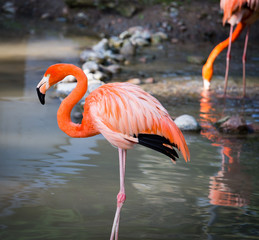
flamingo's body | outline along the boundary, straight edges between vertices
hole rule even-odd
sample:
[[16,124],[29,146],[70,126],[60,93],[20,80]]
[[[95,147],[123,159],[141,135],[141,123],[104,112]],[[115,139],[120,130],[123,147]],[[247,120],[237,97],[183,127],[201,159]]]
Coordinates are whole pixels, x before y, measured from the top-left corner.
[[[245,78],[245,70],[246,54],[247,46],[248,42],[249,30],[250,25],[256,21],[259,17],[259,0],[220,0],[220,8],[224,11],[223,22],[223,26],[227,21],[230,25],[230,31],[229,38],[217,45],[212,51],[203,67],[202,72],[203,77],[204,89],[209,89],[212,76],[213,76],[213,65],[216,58],[220,53],[222,51],[227,47],[228,47],[226,62],[225,82],[224,89],[224,95],[226,94],[228,77],[231,47],[231,43],[235,41],[238,37],[244,28],[247,26],[247,32],[244,46],[243,59],[242,57],[243,65],[243,96],[245,96],[245,87],[246,83]],[[237,23],[237,27],[233,33],[233,28]]]
[[162,153],[174,160],[178,157],[174,147],[181,151],[185,160],[188,161],[190,157],[189,151],[184,138],[181,132],[175,124],[164,107],[153,97],[137,86],[129,83],[112,83],[101,86],[92,92],[85,100],[83,118],[81,124],[76,124],[71,121],[70,115],[72,110],[75,105],[83,96],[87,90],[87,78],[81,69],[71,64],[57,64],[49,67],[44,76],[37,87],[39,98],[42,104],[45,102],[44,97],[46,92],[50,87],[63,79],[66,75],[72,75],[76,77],[77,81],[77,87],[63,100],[57,113],[57,117],[59,128],[72,137],[90,137],[101,133],[110,143],[119,148],[120,174],[120,191],[117,197],[117,210],[115,216],[111,235],[111,239],[118,239],[118,234],[120,211],[123,204],[126,198],[124,184],[126,154],[126,150],[131,148],[136,144],[140,144],[146,146]]

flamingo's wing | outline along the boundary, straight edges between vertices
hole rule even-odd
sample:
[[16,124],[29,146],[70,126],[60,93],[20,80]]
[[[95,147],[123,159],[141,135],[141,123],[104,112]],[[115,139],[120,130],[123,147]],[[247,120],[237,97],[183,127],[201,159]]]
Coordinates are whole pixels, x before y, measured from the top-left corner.
[[[150,147],[156,150],[162,152],[164,148],[170,146],[170,150],[166,151],[172,153],[172,147],[177,147],[182,152],[185,159],[189,159],[189,152],[183,136],[181,132],[174,123],[165,109],[156,99],[135,85],[127,83],[114,83],[110,84],[107,84],[97,89],[89,99],[91,99],[89,103],[92,117],[98,129],[110,143],[118,147],[126,149],[132,148],[133,145],[137,143],[147,146],[146,142],[150,142]],[[154,143],[157,144],[158,138],[151,137],[155,135],[160,136],[160,149],[155,149]],[[178,156],[174,154],[173,156]]]

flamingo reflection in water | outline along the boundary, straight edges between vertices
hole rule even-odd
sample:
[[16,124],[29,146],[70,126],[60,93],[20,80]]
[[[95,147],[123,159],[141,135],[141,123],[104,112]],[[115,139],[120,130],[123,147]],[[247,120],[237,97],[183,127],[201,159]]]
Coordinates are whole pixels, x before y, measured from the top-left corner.
[[215,103],[209,91],[204,90],[201,94],[200,107],[200,118],[202,129],[201,134],[213,143],[210,145],[221,148],[220,152],[221,158],[221,168],[216,175],[210,177],[210,188],[209,195],[210,203],[214,205],[228,206],[232,206],[241,207],[249,204],[250,186],[251,185],[249,176],[244,173],[242,165],[240,163],[240,156],[242,149],[242,143],[238,139],[225,136],[219,133],[214,125],[217,119],[216,118],[215,110],[216,98]]

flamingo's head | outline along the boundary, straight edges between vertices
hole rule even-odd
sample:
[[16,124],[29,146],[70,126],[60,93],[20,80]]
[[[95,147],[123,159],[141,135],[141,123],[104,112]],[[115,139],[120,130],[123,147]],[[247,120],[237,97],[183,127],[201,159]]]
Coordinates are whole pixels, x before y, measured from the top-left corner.
[[68,75],[67,70],[71,65],[69,64],[56,64],[50,66],[45,73],[42,79],[38,84],[37,87],[37,91],[40,102],[44,105],[45,103],[45,95],[47,91],[50,87],[54,85],[63,79]]
[[205,90],[209,90],[210,88],[211,79],[213,75],[213,66],[211,66],[206,63],[206,65],[205,63],[202,69],[203,85]]

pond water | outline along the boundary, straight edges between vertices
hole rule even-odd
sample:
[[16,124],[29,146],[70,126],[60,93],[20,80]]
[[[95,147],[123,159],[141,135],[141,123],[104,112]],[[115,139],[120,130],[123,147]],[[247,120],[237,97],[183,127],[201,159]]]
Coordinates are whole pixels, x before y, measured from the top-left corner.
[[[46,106],[42,106],[37,99],[35,88],[48,66],[57,62],[68,62],[77,64],[81,47],[91,46],[97,39],[89,37],[67,37],[57,34],[32,35],[25,39],[0,43],[0,66],[1,78],[0,101],[0,239],[4,240],[31,239],[35,240],[108,239],[116,207],[116,197],[119,187],[118,152],[101,135],[86,139],[72,139],[59,130],[56,121],[56,112],[60,103],[59,99],[48,97]],[[259,146],[258,135],[254,134],[235,136],[220,135],[211,123],[220,117],[223,112],[242,114],[250,122],[259,123],[259,101],[251,99],[246,100],[234,99],[223,100],[212,94],[201,93],[199,101],[185,104],[180,108],[175,109],[176,115],[190,113],[199,119],[203,129],[201,133],[184,133],[191,153],[191,162],[185,163],[182,157],[175,165],[162,155],[149,149],[139,146],[128,152],[126,167],[126,190],[127,200],[122,209],[120,228],[120,239],[259,239],[259,159],[258,152]],[[182,68],[178,75],[186,68],[190,78],[198,71],[198,67],[184,66],[175,61],[172,66]],[[175,54],[181,56],[184,50],[194,53],[195,49],[180,49],[174,48]],[[161,65],[165,68],[165,60]]]

